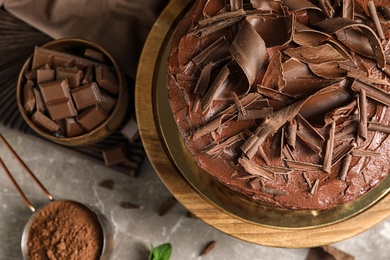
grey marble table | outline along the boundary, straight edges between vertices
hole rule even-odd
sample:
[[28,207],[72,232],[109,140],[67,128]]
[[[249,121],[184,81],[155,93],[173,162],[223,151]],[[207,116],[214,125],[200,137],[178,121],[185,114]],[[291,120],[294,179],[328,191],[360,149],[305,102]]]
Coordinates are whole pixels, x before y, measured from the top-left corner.
[[[256,245],[235,239],[209,226],[198,219],[189,218],[186,214],[187,210],[179,204],[163,216],[159,216],[158,207],[172,196],[157,176],[150,163],[146,159],[138,178],[130,177],[93,163],[89,159],[80,157],[67,149],[32,136],[22,134],[13,130],[0,126],[0,132],[9,142],[55,198],[73,199],[97,208],[109,219],[115,231],[114,236],[115,246],[112,259],[119,260],[136,260],[147,259],[149,248],[151,244],[156,246],[162,243],[171,242],[173,249],[171,260],[193,259],[216,260],[244,260],[305,259],[309,249],[294,249],[272,248]],[[31,214],[4,171],[0,168],[0,260],[12,260],[21,259],[20,241],[24,225]],[[373,228],[353,238],[332,245],[352,254],[358,259],[390,259],[390,219],[387,219]],[[47,201],[46,197],[20,166],[3,145],[0,145],[0,155],[7,165],[22,188],[33,203],[38,207]],[[212,240],[216,241],[215,248],[203,257],[199,255],[206,244]],[[114,188],[110,190],[99,186],[100,182],[107,179],[114,180]],[[120,206],[121,202],[130,202],[140,207],[133,209],[127,209]]]

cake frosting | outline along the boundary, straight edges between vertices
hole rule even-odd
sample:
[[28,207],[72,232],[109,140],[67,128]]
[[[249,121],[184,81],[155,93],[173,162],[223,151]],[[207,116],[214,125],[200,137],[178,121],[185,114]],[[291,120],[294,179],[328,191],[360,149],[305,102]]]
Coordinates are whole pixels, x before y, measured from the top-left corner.
[[187,148],[202,169],[229,188],[253,199],[290,209],[313,209],[322,210],[354,200],[376,187],[389,173],[390,125],[389,61],[390,37],[389,25],[390,7],[387,1],[333,1],[285,0],[281,1],[261,0],[242,1],[208,0],[199,0],[194,2],[179,23],[172,40],[167,72],[167,84],[171,108],[180,133]]

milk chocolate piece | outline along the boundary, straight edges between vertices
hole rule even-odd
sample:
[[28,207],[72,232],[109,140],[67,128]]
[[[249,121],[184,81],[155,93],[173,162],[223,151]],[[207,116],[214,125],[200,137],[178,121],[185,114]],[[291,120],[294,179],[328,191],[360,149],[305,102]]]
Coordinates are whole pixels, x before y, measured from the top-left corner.
[[121,130],[121,134],[124,136],[132,143],[139,137],[139,133],[137,123],[132,117]]
[[37,82],[38,84],[55,80],[55,71],[53,69],[47,68],[43,68],[45,69],[39,69],[36,71],[37,77]]
[[76,69],[78,68],[71,68],[57,67],[56,70],[56,78],[59,79],[67,79],[70,88],[73,89],[80,86],[81,85],[81,81],[84,75],[84,72],[81,70]]
[[126,148],[124,144],[120,144],[116,146],[115,146],[103,151],[103,156],[105,163],[106,166],[112,166],[117,165],[127,160],[127,153]]
[[89,131],[93,129],[104,121],[108,116],[106,112],[98,105],[94,105],[86,109],[77,116],[76,119],[80,124],[83,128]]
[[67,137],[71,137],[78,136],[85,133],[85,131],[77,121],[73,118],[65,118],[64,122],[65,126],[65,133]]
[[29,80],[36,81],[37,77],[37,73],[36,70],[33,70],[25,72],[24,77],[25,75],[26,80]]
[[32,70],[35,70],[44,66],[47,64],[50,66],[53,62],[53,54],[49,52],[44,52],[40,50],[43,48],[35,47],[32,63]]
[[94,82],[89,84],[70,90],[74,101],[78,110],[88,107],[92,105],[100,103],[102,101],[98,85]]
[[40,84],[39,85],[42,95],[47,105],[54,103],[67,101],[67,100],[71,99],[71,96],[67,79],[61,79],[63,80],[59,80]]
[[70,117],[77,116],[78,113],[73,104],[72,99],[67,99],[69,100],[64,100],[54,103],[47,104],[47,109],[52,120],[58,120]]
[[46,113],[47,110],[46,105],[44,101],[41,93],[38,88],[39,87],[35,87],[33,88],[34,98],[35,96],[36,109],[42,113]]
[[91,83],[94,81],[94,75],[95,69],[94,65],[89,65],[86,70],[86,72],[82,81],[82,84],[86,84]]
[[32,113],[35,107],[36,100],[33,92],[34,82],[30,80],[28,80],[25,84],[23,90],[23,106],[27,113]]
[[84,56],[91,59],[102,62],[103,64],[105,61],[105,57],[103,53],[102,55],[102,53],[92,49],[88,48],[84,51]]
[[43,129],[44,129],[50,132],[54,132],[60,129],[60,126],[55,122],[40,112],[38,111],[36,111],[32,116],[31,118],[34,123]]
[[105,89],[105,90],[114,95],[118,94],[119,89],[118,84],[118,80],[115,74],[110,71],[107,67],[98,66],[96,69],[96,80],[101,88]]
[[116,104],[116,99],[102,92],[100,94],[101,100],[100,104],[99,104],[106,113],[108,114],[112,111]]

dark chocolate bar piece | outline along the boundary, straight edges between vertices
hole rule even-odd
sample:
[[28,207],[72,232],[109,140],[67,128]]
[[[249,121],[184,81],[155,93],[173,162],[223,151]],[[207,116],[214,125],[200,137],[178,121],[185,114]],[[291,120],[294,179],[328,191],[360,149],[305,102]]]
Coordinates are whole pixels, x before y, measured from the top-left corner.
[[116,146],[115,146],[103,151],[103,156],[105,163],[106,166],[112,166],[117,165],[126,161],[127,161],[127,153],[126,148],[124,144],[120,144]]
[[42,95],[47,105],[49,105],[53,103],[63,102],[68,100],[72,97],[71,96],[67,79],[61,79],[63,80],[59,80],[40,84],[39,85]]

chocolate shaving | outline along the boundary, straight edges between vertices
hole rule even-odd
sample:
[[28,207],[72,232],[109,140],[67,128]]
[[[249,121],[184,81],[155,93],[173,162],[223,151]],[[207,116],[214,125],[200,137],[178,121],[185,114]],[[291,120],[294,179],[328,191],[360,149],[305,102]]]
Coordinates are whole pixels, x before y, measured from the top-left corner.
[[305,180],[307,184],[310,189],[312,188],[312,183],[309,178],[307,174],[307,172],[303,172],[303,175],[302,173],[304,180],[305,178]]
[[283,160],[286,162],[287,166],[295,170],[308,171],[316,171],[323,172],[323,166],[321,165],[304,162],[288,160]]
[[390,126],[388,125],[384,125],[379,123],[373,122],[369,122],[368,125],[368,130],[373,131],[377,131],[385,133],[390,134]]
[[321,9],[320,8],[309,1],[307,0],[298,0],[300,1],[294,0],[284,0],[283,2],[286,7],[291,11],[311,10],[316,10],[321,11]]
[[237,142],[244,139],[243,134],[244,133],[240,133],[238,134],[233,136],[218,144],[217,144],[210,148],[207,148],[206,153],[214,157],[214,155],[218,154],[218,153],[223,151],[223,149],[228,147]]
[[358,112],[359,117],[358,132],[359,136],[364,140],[368,139],[367,138],[367,109],[366,90],[364,89],[360,89],[359,93],[358,102]]
[[347,59],[342,55],[335,49],[329,44],[325,44],[317,46],[303,46],[295,48],[290,48],[285,50],[284,53],[291,57],[303,62],[308,63],[319,64],[330,61],[344,61]]
[[239,121],[244,120],[251,120],[268,118],[272,116],[273,112],[273,108],[271,107],[269,108],[264,108],[260,110],[246,110],[244,115],[241,111],[238,114],[238,119]]
[[177,204],[177,200],[173,197],[170,197],[169,199],[158,207],[158,214],[159,216],[163,216],[167,213]]
[[347,154],[344,159],[340,169],[339,175],[339,179],[345,181],[349,170],[349,166],[350,166],[352,160],[352,156],[351,154]]
[[296,161],[296,160],[290,148],[288,147],[290,146],[284,145],[281,150],[282,154],[286,159],[292,161]]
[[293,97],[287,94],[280,92],[280,91],[258,85],[257,88],[257,92],[265,96],[266,97],[283,102],[284,103],[285,103],[290,100],[294,98]]
[[245,169],[245,171],[251,175],[253,175],[261,177],[267,180],[274,181],[275,181],[275,174],[271,171],[264,168],[248,159],[244,157],[238,159],[238,163]]
[[240,17],[231,17],[211,23],[208,24],[204,26],[199,26],[197,27],[193,30],[188,33],[187,36],[195,35],[200,38],[201,38],[219,31],[223,29],[231,26],[235,24],[240,21],[243,18],[239,16]]
[[297,130],[297,136],[299,136],[302,141],[304,141],[307,146],[315,152],[315,153],[320,154],[322,150],[322,146],[325,141],[325,138],[304,118],[299,114],[296,117],[298,125]]
[[287,123],[286,132],[285,130],[286,138],[286,142],[293,151],[295,148],[296,141],[297,129],[298,126],[295,118]]
[[367,150],[355,148],[351,151],[352,156],[361,157],[368,157],[381,156],[381,154],[382,153],[378,152]]
[[327,140],[325,154],[323,162],[323,168],[325,172],[329,173],[331,172],[332,160],[333,152],[334,148],[335,130],[336,126],[336,122],[334,120],[331,124],[331,126],[329,132],[329,136]]
[[236,93],[235,92],[231,92],[231,94],[233,98],[235,105],[236,105],[239,112],[240,113],[243,115],[246,115],[246,111],[242,104],[241,103]]
[[346,76],[347,72],[339,67],[341,62],[327,61],[329,62],[325,62],[318,64],[310,64],[308,65],[311,70],[315,75],[328,79],[333,79],[342,78]]
[[201,252],[200,255],[201,256],[203,256],[207,254],[213,249],[215,248],[216,242],[217,241],[210,241]]
[[100,186],[107,189],[112,190],[113,190],[114,186],[114,181],[109,179],[105,180],[104,180],[99,183],[99,187]]
[[287,192],[286,191],[273,188],[270,188],[265,187],[261,188],[261,191],[275,196],[283,196],[287,195]]
[[202,111],[205,111],[211,104],[218,92],[224,85],[225,80],[226,80],[230,73],[228,66],[225,66],[220,72],[210,87],[207,91],[201,103],[201,107]]
[[346,155],[350,153],[354,147],[352,144],[348,143],[343,143],[335,148],[333,154],[332,162],[332,166],[334,165]]
[[261,85],[267,88],[276,89],[280,90],[281,89],[286,85],[286,83],[283,76],[283,70],[281,54],[278,50],[278,52],[272,56],[268,65],[265,73],[262,80]]
[[358,80],[354,80],[354,81],[351,87],[355,92],[360,92],[362,89],[366,91],[366,95],[370,98],[375,100],[387,106],[390,106],[390,94],[379,88],[375,86],[370,84],[364,83]]
[[260,179],[259,178],[255,178],[250,181],[249,182],[250,186],[255,190],[260,190],[262,186],[261,183]]
[[315,194],[317,192],[319,184],[319,179],[316,179],[314,183],[311,188],[310,192],[311,194]]
[[378,35],[381,40],[384,40],[385,38],[385,36],[380,22],[379,19],[378,15],[374,1],[369,1],[367,5],[368,9],[368,11],[371,17]]
[[[261,66],[265,59],[267,54],[265,42],[262,38],[256,31],[247,19],[245,19],[236,36],[234,40],[231,45],[230,50],[231,54],[240,66],[244,72],[248,80],[250,86],[253,84],[256,78],[258,70]],[[249,42],[248,39],[252,39]]]
[[122,208],[129,209],[137,209],[141,207],[133,203],[129,202],[121,202],[120,205]]
[[211,23],[219,22],[223,20],[234,18],[244,17],[246,14],[246,13],[242,8],[241,10],[239,6],[243,6],[242,5],[242,1],[238,1],[236,2],[241,2],[241,4],[236,5],[238,6],[232,9],[235,9],[229,12],[222,13],[209,17],[203,19],[198,22],[198,23],[200,26],[204,26],[208,24],[213,24]]
[[353,20],[354,20],[354,0],[343,0],[342,3],[342,16],[343,18],[347,18]]
[[203,68],[208,64],[214,64],[218,62],[220,60],[224,59],[230,55],[229,49],[230,45],[225,36],[223,36],[211,44],[192,59],[192,60],[198,67]]

